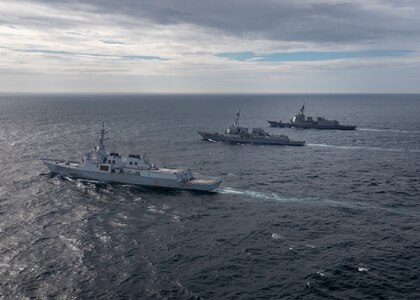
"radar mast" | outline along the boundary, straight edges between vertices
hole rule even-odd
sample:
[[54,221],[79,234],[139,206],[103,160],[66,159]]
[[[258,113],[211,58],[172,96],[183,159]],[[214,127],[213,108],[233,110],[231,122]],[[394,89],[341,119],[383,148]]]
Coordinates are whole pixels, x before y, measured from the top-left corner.
[[240,108],[239,110],[236,114],[234,118],[234,120],[233,127],[235,128],[239,128],[239,122],[240,112]]
[[98,131],[99,139],[99,145],[97,149],[97,155],[101,157],[102,158],[106,153],[106,151],[104,141],[109,139],[110,138],[106,137],[107,131],[105,131],[104,121],[103,123],[102,121],[102,127],[100,131],[99,133]]

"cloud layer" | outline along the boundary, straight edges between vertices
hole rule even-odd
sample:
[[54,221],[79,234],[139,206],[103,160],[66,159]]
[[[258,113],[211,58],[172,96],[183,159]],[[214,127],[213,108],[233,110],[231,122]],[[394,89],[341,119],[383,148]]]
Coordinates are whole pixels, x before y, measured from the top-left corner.
[[[103,0],[80,1],[76,0],[48,1],[6,1],[0,2],[0,35],[2,39],[0,46],[0,92],[49,92],[267,92],[420,92],[416,79],[420,77],[420,21],[420,2],[414,1],[356,0],[352,1],[326,0],[293,1],[267,0],[161,1],[123,0],[119,1]],[[396,78],[390,85],[391,73]]]

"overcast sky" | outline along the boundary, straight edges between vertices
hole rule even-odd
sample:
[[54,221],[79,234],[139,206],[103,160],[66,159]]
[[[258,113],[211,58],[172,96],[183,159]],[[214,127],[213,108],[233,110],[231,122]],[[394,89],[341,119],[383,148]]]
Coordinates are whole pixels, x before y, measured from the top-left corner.
[[0,92],[66,92],[83,93],[87,92],[170,93],[268,93],[420,93],[420,1],[416,0],[252,0],[148,0],[34,0],[30,1],[0,0]]

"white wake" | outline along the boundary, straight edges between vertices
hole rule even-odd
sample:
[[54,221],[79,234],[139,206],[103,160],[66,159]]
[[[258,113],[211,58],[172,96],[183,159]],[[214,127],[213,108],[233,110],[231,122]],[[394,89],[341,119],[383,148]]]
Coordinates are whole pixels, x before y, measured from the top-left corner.
[[387,132],[404,133],[420,133],[420,131],[418,130],[405,130],[387,129],[383,129],[365,128],[360,128],[356,130],[365,131],[383,132]]
[[308,146],[317,147],[323,147],[339,149],[358,150],[370,150],[374,151],[393,152],[403,152],[420,153],[420,149],[408,149],[388,148],[373,147],[365,146],[340,146],[336,145],[320,144],[307,144]]
[[272,200],[286,202],[295,201],[299,201],[302,199],[294,198],[289,198],[283,197],[275,193],[268,193],[260,192],[249,190],[239,190],[227,187],[223,188],[219,188],[215,190],[217,192],[222,194],[241,195],[259,199]]

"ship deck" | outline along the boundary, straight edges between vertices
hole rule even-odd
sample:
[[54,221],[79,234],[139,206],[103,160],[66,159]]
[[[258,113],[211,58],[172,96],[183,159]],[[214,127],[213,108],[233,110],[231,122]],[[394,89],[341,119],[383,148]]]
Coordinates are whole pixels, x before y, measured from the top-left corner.
[[73,168],[79,168],[80,164],[80,162],[76,161],[67,160],[57,159],[48,159],[42,158],[44,159],[40,159],[44,162],[51,163],[49,164],[54,164],[59,166],[63,166]]

